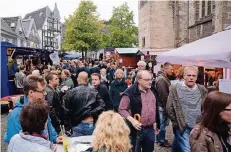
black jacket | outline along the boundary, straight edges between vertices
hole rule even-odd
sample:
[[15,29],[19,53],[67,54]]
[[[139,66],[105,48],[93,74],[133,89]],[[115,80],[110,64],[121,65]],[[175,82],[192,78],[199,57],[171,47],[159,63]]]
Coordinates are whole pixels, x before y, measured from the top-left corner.
[[105,103],[105,110],[113,110],[113,104],[109,93],[108,88],[104,85],[99,85],[97,89],[96,89],[101,97]]
[[127,89],[127,85],[124,79],[123,79],[120,81],[116,79],[117,80],[113,80],[110,86],[110,93],[113,104],[114,110],[117,111],[118,111],[119,106],[121,98],[120,92],[121,93],[122,93]]
[[51,121],[53,126],[56,130],[58,133],[60,130],[60,125],[62,124],[64,117],[64,110],[62,106],[62,100],[61,102],[60,92],[57,90],[55,90],[48,85],[47,84],[46,91],[47,94],[45,98],[48,103],[50,107],[50,113]]
[[68,91],[64,100],[65,102],[65,107],[67,111],[67,117],[65,118],[69,118],[71,123],[72,128],[73,127],[76,126],[86,117],[91,116],[96,120],[101,113],[103,110],[104,112],[105,104],[104,102],[97,91],[93,88],[91,88],[86,85],[79,85],[78,87],[71,89],[73,90]]
[[94,73],[100,73],[100,68],[97,66],[90,69],[90,75]]

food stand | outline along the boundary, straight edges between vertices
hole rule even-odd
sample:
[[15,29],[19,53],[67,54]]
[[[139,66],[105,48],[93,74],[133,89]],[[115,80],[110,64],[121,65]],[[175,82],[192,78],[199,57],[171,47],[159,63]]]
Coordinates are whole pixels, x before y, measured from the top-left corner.
[[14,79],[14,75],[17,69],[17,66],[20,65],[16,62],[20,61],[20,63],[24,64],[26,59],[36,58],[36,59],[42,63],[47,62],[51,62],[51,60],[49,58],[49,54],[53,52],[51,51],[35,48],[22,47],[18,47],[8,42],[1,42],[1,89],[1,98],[6,96],[13,95],[15,94],[16,90]]

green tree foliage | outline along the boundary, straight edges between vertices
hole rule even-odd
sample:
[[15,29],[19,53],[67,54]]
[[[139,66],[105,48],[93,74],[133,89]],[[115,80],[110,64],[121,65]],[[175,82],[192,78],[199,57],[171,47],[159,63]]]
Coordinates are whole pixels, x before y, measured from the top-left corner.
[[84,52],[85,52],[85,56],[87,51],[95,51],[100,48],[102,47],[102,33],[99,31],[103,28],[103,24],[99,21],[99,16],[96,11],[97,7],[93,3],[92,1],[84,0],[82,0],[79,5],[79,6],[76,11],[65,20],[66,27],[64,40],[62,44],[62,49],[65,50],[74,50],[81,51],[82,53],[82,57],[84,56]]
[[111,47],[115,48],[122,47],[130,47],[137,46],[138,40],[138,29],[135,25],[133,18],[134,16],[133,11],[130,11],[128,6],[127,3],[125,3],[121,5],[121,6],[113,8],[113,14],[109,21],[109,25],[108,28],[110,32],[111,33],[105,36],[104,36],[107,41],[106,44],[108,45],[105,47]]

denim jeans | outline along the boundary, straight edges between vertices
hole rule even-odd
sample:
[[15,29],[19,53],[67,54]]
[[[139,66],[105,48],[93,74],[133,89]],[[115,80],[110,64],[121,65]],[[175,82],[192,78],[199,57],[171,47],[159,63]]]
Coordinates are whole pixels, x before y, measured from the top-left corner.
[[188,126],[184,132],[183,132],[178,129],[177,128],[174,132],[176,133],[174,133],[175,135],[172,146],[172,152],[178,152],[176,151],[185,152],[190,152],[190,145],[189,141],[190,133],[192,129],[193,128],[188,128]]
[[169,119],[167,114],[164,110],[163,107],[159,106],[158,107],[159,111],[160,123],[160,131],[158,135],[157,136],[157,141],[160,145],[161,144],[165,142],[166,131],[166,128],[169,124]]
[[76,126],[72,128],[73,134],[72,132],[72,137],[84,136],[88,135],[92,135],[92,134],[94,130],[94,126],[93,122],[91,123],[86,122],[82,122]]
[[136,138],[132,137],[131,136],[132,149],[133,152],[152,152],[154,151],[154,147],[155,137],[154,130],[152,129],[141,129],[143,130],[139,132],[141,133],[137,133],[139,134]]

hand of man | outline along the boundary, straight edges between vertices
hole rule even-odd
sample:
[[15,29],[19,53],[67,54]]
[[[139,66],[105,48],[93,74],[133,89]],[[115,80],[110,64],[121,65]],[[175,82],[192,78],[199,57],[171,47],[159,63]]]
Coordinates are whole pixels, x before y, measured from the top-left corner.
[[157,128],[157,124],[155,122],[153,126],[154,130],[154,131],[156,135],[159,134],[160,130]]
[[137,130],[141,130],[142,128],[142,124],[138,122],[138,121],[134,119],[132,122],[133,127]]
[[62,136],[58,136],[56,139],[56,143],[59,144],[57,143],[62,143],[63,141],[63,140]]

